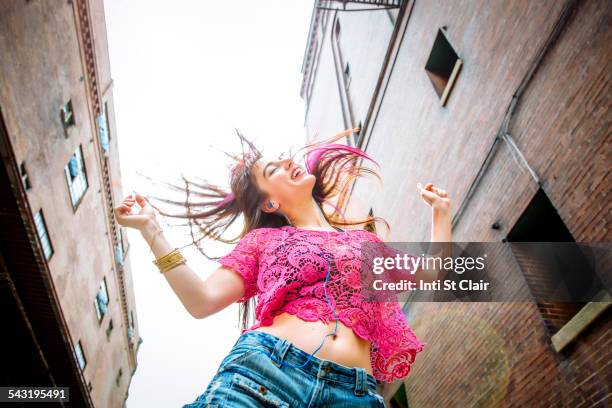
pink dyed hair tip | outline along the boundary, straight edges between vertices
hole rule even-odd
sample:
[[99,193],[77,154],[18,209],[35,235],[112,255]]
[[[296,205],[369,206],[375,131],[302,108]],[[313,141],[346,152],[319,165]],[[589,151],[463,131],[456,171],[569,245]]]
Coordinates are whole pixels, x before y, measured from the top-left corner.
[[378,162],[377,162],[366,153],[362,150],[357,148],[341,144],[328,144],[314,149],[307,155],[306,162],[306,169],[310,174],[316,166],[320,160],[322,155],[326,152],[331,150],[336,151],[343,151],[353,153],[359,156],[367,159],[373,162],[378,166],[380,166]]
[[229,192],[221,201],[215,203],[214,205],[216,206],[220,206],[224,205],[229,202],[233,201],[235,199],[235,195],[233,192]]

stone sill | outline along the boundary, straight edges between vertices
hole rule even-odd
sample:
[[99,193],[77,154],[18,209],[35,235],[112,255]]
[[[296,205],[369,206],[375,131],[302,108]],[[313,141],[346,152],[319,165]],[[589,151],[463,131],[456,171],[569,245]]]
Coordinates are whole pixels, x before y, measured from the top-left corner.
[[588,326],[612,304],[612,300],[609,294],[601,292],[596,297],[598,300],[587,303],[579,312],[556,333],[551,338],[554,349],[559,352],[578,337]]

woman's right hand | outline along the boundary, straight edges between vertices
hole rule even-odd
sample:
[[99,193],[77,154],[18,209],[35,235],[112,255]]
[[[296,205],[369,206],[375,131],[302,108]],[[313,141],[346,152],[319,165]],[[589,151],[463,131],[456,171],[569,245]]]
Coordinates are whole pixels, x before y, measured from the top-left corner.
[[[114,214],[117,221],[121,226],[132,228],[139,230],[143,230],[150,221],[155,219],[155,212],[153,208],[145,199],[142,195],[137,193],[134,195],[127,196],[122,203],[114,208]],[[140,210],[136,213],[132,215],[132,207],[135,202],[140,206]]]

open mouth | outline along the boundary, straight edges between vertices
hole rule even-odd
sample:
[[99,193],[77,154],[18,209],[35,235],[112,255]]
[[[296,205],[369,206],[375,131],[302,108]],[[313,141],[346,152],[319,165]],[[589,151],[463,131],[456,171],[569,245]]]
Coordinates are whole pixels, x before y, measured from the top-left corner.
[[297,167],[292,171],[291,179],[294,180],[302,176],[303,175],[303,171],[301,168]]

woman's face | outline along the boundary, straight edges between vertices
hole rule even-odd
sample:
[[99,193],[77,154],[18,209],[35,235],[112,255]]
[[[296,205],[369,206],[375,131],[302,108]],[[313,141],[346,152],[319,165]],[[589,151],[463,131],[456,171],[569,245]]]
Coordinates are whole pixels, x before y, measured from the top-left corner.
[[257,183],[259,187],[269,198],[273,202],[274,208],[271,209],[267,207],[267,201],[264,205],[264,211],[273,211],[279,208],[288,208],[312,199],[312,191],[316,181],[315,177],[307,172],[304,167],[295,163],[289,158],[279,158],[275,159],[267,158],[262,158],[253,165],[253,171]]

